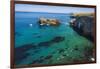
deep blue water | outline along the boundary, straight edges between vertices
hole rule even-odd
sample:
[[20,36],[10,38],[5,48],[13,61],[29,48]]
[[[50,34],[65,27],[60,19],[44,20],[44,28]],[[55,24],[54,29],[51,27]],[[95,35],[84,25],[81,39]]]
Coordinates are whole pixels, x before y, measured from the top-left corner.
[[[16,56],[15,63],[17,65],[34,64],[48,64],[65,63],[72,63],[74,59],[75,60],[85,60],[84,53],[83,51],[84,47],[89,47],[93,46],[92,42],[91,42],[85,38],[79,35],[69,26],[70,16],[69,14],[46,13],[26,12],[15,12],[15,48],[16,53],[15,58]],[[40,27],[39,24],[39,18],[41,17],[50,18],[54,18],[59,20],[60,22],[60,26],[46,26]],[[74,51],[73,49],[75,48],[79,48],[78,51]],[[32,28],[30,25],[28,24],[32,24]],[[50,55],[49,56],[49,57],[46,56]],[[25,48],[26,46],[26,49],[23,48]],[[40,58],[42,57],[43,59]],[[22,48],[20,48],[21,46]],[[76,50],[78,49],[74,49]]]

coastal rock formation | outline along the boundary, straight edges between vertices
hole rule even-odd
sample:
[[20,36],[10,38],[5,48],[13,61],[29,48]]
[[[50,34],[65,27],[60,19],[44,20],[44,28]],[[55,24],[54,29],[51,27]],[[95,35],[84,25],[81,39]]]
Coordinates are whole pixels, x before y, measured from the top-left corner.
[[79,34],[84,36],[89,39],[89,40],[94,41],[95,37],[94,35],[95,33],[94,29],[95,30],[94,17],[92,16],[77,16],[70,21],[70,26]]
[[57,19],[53,19],[47,18],[49,19],[45,18],[40,18],[39,21],[40,26],[41,25],[45,25],[58,26],[60,24],[58,20]]

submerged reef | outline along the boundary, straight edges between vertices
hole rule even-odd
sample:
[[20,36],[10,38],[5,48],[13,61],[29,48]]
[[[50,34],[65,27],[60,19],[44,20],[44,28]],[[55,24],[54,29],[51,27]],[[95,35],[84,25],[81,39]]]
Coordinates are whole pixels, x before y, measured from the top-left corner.
[[38,46],[49,46],[55,43],[57,43],[61,42],[65,40],[65,37],[59,36],[57,36],[52,39],[53,40],[42,42],[38,43]]
[[64,53],[65,50],[63,49],[58,49],[59,53]]
[[51,44],[51,42],[49,41],[45,41],[47,42],[41,42],[37,45],[40,46],[50,46]]
[[56,37],[50,41],[55,43],[57,42],[60,42],[64,40],[65,40],[65,38],[60,36],[58,36]]
[[[93,57],[93,46],[89,47],[91,46],[83,46],[82,48],[78,45],[74,45],[73,47],[71,46],[66,47],[68,48],[64,47],[66,48],[60,47],[59,49],[59,47],[55,49],[56,50],[52,52],[54,53],[50,53],[46,55],[44,55],[36,56],[38,57],[34,59],[33,57],[33,60],[28,64],[51,64],[56,63],[56,61],[53,60],[55,60],[54,58],[55,56],[57,61],[57,63],[76,63],[87,62],[91,62],[90,58]],[[62,42],[65,38],[61,36],[56,36],[58,37],[54,37],[52,40],[44,42],[41,42],[37,44],[32,43],[30,44],[26,44],[19,47],[15,48],[15,58],[16,62],[15,63],[20,65],[20,64],[24,59],[28,58],[28,55],[29,57],[32,52],[35,56],[36,53],[37,55],[41,53],[40,52],[41,52],[45,49],[40,49],[44,47],[48,49],[47,47],[49,47],[49,50],[52,45],[51,44],[57,43],[61,41]],[[34,50],[30,53],[26,52],[29,51],[31,51],[29,50]],[[55,41],[56,38],[58,41]],[[58,55],[57,58],[56,55],[57,55]],[[37,52],[38,50],[39,52]],[[70,48],[71,47],[73,48]]]
[[15,57],[13,58],[17,61],[14,63],[18,64],[24,59],[28,57],[29,55],[30,54],[26,53],[27,51],[32,50],[30,49],[36,50],[37,46],[33,44],[27,44],[23,45],[14,49],[16,50],[14,51],[15,53]]
[[[64,39],[64,37],[60,36],[56,36],[58,37],[54,37],[52,40],[44,42],[41,42],[37,44],[31,43],[32,44],[27,44],[20,46],[16,48],[15,49],[15,56],[16,64],[20,64],[19,63],[30,55],[31,54],[27,53],[27,51],[32,50],[33,50],[33,53],[37,53],[41,47],[49,47],[53,44],[55,43],[62,42]],[[35,62],[35,60],[31,63],[38,63],[43,61],[43,59],[39,60],[36,60]],[[46,60],[52,58],[52,55],[49,55],[44,58]],[[42,55],[41,59],[43,57]],[[20,54],[20,55],[19,56],[19,54]]]
[[51,55],[46,56],[44,59],[47,60],[52,58],[54,56]]
[[42,59],[41,57],[38,59],[31,61],[33,62],[29,64],[40,64],[46,61],[51,59],[53,56],[51,55],[47,55],[49,56],[42,56]]

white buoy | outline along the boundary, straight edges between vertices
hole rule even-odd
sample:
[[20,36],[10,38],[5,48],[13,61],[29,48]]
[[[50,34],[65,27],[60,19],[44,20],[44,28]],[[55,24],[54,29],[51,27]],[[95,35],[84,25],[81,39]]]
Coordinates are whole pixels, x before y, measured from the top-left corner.
[[29,24],[29,25],[31,28],[33,24]]

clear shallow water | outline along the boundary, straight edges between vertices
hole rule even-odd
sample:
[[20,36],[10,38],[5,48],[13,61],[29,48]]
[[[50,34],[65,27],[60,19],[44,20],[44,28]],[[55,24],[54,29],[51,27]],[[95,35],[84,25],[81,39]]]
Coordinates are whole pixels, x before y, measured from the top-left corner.
[[[78,62],[85,61],[89,61],[89,57],[90,58],[93,56],[90,54],[86,57],[87,53],[86,55],[85,49],[90,48],[90,49],[93,48],[93,43],[88,40],[85,38],[79,35],[69,26],[70,17],[71,16],[67,14],[43,13],[35,13],[29,12],[31,13],[21,12],[15,12],[15,50],[16,54],[15,55],[15,64],[18,65],[23,65],[30,64],[28,65],[35,64],[55,64],[60,63],[58,64],[67,63],[73,63],[77,61]],[[38,23],[38,21],[40,17],[53,18],[55,18],[59,20],[61,24],[59,25],[61,26],[55,26],[57,27],[51,26],[46,26],[40,27]],[[32,27],[29,26],[29,24],[32,24]],[[26,46],[26,50],[25,48]]]

